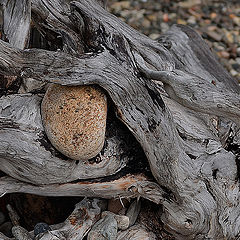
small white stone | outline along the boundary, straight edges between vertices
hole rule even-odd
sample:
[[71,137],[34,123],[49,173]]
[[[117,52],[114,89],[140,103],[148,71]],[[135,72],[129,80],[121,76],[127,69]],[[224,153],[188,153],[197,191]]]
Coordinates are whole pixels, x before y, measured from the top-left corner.
[[233,69],[231,70],[230,71],[231,75],[234,76],[238,75],[238,72]]

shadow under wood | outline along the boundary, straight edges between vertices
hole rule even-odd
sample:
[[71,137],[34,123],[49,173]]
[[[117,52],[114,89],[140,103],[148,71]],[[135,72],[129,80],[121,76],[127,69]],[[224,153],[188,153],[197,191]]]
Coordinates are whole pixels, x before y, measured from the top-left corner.
[[35,225],[40,222],[44,222],[50,225],[59,223],[64,222],[67,217],[71,214],[74,209],[75,205],[83,199],[80,197],[47,197],[21,193],[15,193],[13,194],[8,194],[9,202],[14,208],[17,212],[20,218],[20,225],[30,231],[33,230]]
[[137,222],[145,226],[149,231],[154,233],[156,236],[158,240],[174,240],[175,238],[170,234],[164,230],[164,225],[162,221],[161,220],[162,210],[162,205],[159,205],[149,201],[145,199],[142,199],[141,204],[141,210],[138,217]]
[[11,204],[11,205],[17,213],[20,218],[20,225],[29,231],[33,230],[35,225],[40,222],[44,222],[51,225],[64,222],[67,217],[71,214],[74,209],[75,205],[83,199],[80,197],[47,197],[21,193],[14,193],[12,194],[8,194],[1,198],[0,199],[0,211],[5,215],[6,219],[5,221],[11,221],[8,215],[7,207],[6,209],[7,204]]
[[236,157],[236,161],[237,171],[237,178],[239,179],[235,179],[239,181],[240,181],[240,145],[238,143],[237,139],[234,138],[237,138],[237,133],[234,133],[233,129],[230,129],[229,137],[228,137],[226,141],[226,145],[225,149],[228,151],[232,152]]

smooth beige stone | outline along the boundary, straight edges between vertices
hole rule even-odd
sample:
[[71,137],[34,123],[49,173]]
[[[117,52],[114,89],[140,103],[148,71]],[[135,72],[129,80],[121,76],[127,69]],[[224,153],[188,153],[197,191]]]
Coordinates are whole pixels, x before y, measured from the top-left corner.
[[46,134],[53,146],[63,154],[68,157],[75,160],[86,160],[95,157],[101,150],[104,144],[106,124],[107,110],[107,100],[105,94],[98,88],[94,86],[78,86],[74,87],[57,85],[51,85],[48,89],[43,99],[41,107],[42,119]]

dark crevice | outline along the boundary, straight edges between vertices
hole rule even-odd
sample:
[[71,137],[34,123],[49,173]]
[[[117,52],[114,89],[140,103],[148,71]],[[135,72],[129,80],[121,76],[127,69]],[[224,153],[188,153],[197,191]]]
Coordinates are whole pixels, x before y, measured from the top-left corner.
[[167,199],[167,200],[172,202],[176,201],[175,195],[174,194],[171,190],[164,186],[160,186],[164,192],[162,195],[163,198]]
[[146,82],[148,81],[146,78],[145,83],[145,87],[154,104],[162,111],[165,111],[165,105],[161,97],[159,92],[158,92],[156,88],[149,86],[151,85]]
[[136,110],[140,112],[141,112],[142,115],[145,115],[144,111],[143,111],[139,108],[136,106]]
[[[164,211],[162,205],[156,204],[145,199],[142,199],[141,202],[141,210],[139,215],[137,221],[138,222],[142,224],[151,232],[152,232],[156,235],[156,239],[161,240],[166,239],[171,240],[176,239],[164,229],[164,224],[162,221],[161,217]],[[166,233],[168,237],[166,238]]]
[[155,118],[148,118],[147,120],[148,126],[148,130],[149,128],[150,132],[154,132],[155,129],[159,126],[159,122],[157,122],[153,119]]
[[216,197],[214,196],[212,188],[210,184],[207,180],[203,181],[205,182],[205,185],[207,190],[214,200],[215,201],[216,201]]
[[225,218],[223,222],[227,223],[229,221],[229,217],[226,218],[226,220]]
[[197,157],[189,153],[186,154],[192,159],[195,160]]
[[0,171],[0,177],[3,177],[8,175],[4,173],[5,172]]
[[33,230],[35,225],[40,222],[44,222],[50,225],[64,222],[69,215],[71,214],[75,207],[75,204],[81,201],[83,197],[48,197],[22,193],[14,193],[9,195],[9,202],[11,205],[17,212],[20,217],[20,225],[25,228],[29,231]]
[[237,170],[237,176],[239,183],[240,181],[240,154],[236,156],[236,160]]
[[37,140],[40,144],[40,146],[44,147],[47,152],[48,150],[51,154],[52,155],[61,159],[66,160],[70,160],[70,159],[61,153],[56,149],[53,146],[47,137],[45,133],[46,132],[41,132],[41,134],[39,134],[39,138]]
[[209,143],[209,139],[205,139],[203,142],[203,143],[207,148],[207,146]]
[[226,144],[225,149],[228,151],[232,152],[236,157],[235,159],[237,168],[237,177],[236,181],[237,179],[240,183],[240,144],[234,143],[234,136],[233,131],[234,130],[230,129],[229,136],[227,140],[226,139]]
[[18,129],[20,128],[19,124],[10,119],[8,120],[4,119],[4,123],[2,120],[0,123],[0,129],[9,128]]
[[14,76],[6,76],[0,75],[0,97],[5,96],[10,94],[14,94],[18,93],[20,87],[22,83],[22,78]]
[[17,93],[22,83],[22,78],[18,77],[17,76],[16,80],[11,83],[8,88],[8,94],[13,94]]
[[188,219],[187,218],[185,222],[192,225],[192,220]]
[[170,50],[172,46],[172,44],[171,40],[163,38],[164,37],[160,37],[156,40],[163,45],[166,49]]
[[90,19],[81,9],[77,7],[72,4],[72,12],[75,11],[81,16],[74,16],[74,12],[72,15],[73,21],[79,23],[81,20],[83,23],[80,30],[84,36],[83,40],[84,52],[90,52],[97,53],[102,52],[106,49],[113,57],[117,59],[119,63],[130,64],[132,68],[134,65],[126,49],[126,43],[123,36],[119,34],[115,33],[110,33],[106,32],[105,27],[100,23],[96,20]]
[[0,97],[2,97],[2,96],[7,94],[7,88],[6,90],[7,82],[6,77],[5,79],[3,75],[0,75]]
[[98,155],[92,158],[87,160],[89,164],[98,164],[102,162],[102,160],[100,156],[100,154],[98,154]]
[[215,179],[216,181],[217,177],[217,173],[219,170],[218,169],[214,169],[212,173],[213,179]]
[[32,27],[30,33],[30,41],[29,48],[36,48],[43,49],[51,51],[63,50],[63,40],[61,36],[61,35],[47,29],[44,29],[44,33],[43,35],[43,31],[39,29],[36,27]]
[[[177,128],[177,131],[180,137],[185,141],[187,140],[187,137],[183,134],[185,133],[181,133]],[[190,158],[191,158],[191,157],[190,156]]]

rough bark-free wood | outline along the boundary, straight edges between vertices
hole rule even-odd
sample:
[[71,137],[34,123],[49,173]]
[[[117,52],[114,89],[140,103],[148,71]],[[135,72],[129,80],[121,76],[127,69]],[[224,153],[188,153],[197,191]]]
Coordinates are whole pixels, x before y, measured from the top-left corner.
[[[73,86],[95,84],[105,89],[114,106],[118,118],[124,123],[140,144],[146,156],[153,178],[142,175],[130,175],[122,177],[115,175],[109,181],[109,176],[117,173],[122,167],[123,159],[117,160],[111,155],[109,165],[100,166],[92,164],[82,165],[58,155],[46,141],[39,111],[42,95],[17,95],[3,96],[0,100],[0,169],[14,178],[4,177],[0,183],[0,193],[17,192],[26,192],[47,195],[66,195],[93,196],[107,198],[118,196],[133,197],[140,196],[162,204],[162,220],[166,229],[179,239],[236,239],[240,236],[239,175],[239,159],[240,133],[239,128],[240,106],[240,90],[238,85],[218,63],[200,36],[189,27],[178,25],[174,26],[157,41],[152,40],[134,30],[109,13],[94,0],[74,1],[56,1],[32,0],[32,17],[40,31],[49,31],[52,36],[60,36],[62,44],[52,45],[56,50],[31,49],[21,50],[6,42],[0,40],[0,74],[11,75],[64,85]],[[81,180],[92,178],[88,183]],[[139,163],[136,159],[134,163],[137,167]]]

